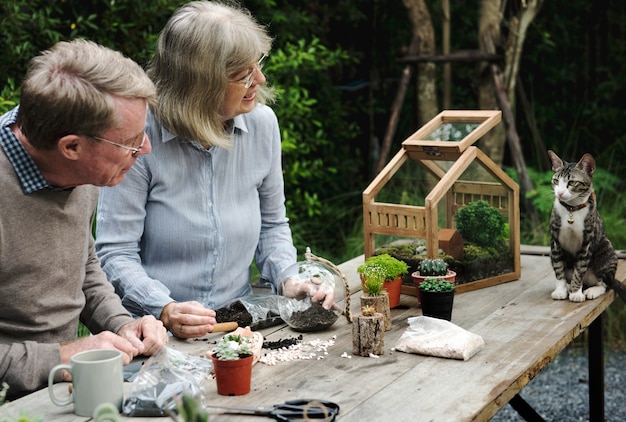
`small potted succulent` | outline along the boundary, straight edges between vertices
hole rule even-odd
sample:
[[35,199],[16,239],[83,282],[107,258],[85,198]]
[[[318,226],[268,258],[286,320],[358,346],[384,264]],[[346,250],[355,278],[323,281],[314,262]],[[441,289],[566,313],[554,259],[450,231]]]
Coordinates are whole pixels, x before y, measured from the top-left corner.
[[419,285],[427,278],[440,278],[454,283],[457,273],[449,269],[446,261],[441,258],[433,258],[431,259],[427,258],[421,260],[418,265],[418,271],[413,272],[411,275],[415,284],[417,292],[418,304],[421,304],[421,295]]
[[249,393],[251,386],[251,379],[253,360],[253,347],[252,338],[248,336],[244,336],[230,333],[224,336],[219,340],[210,354],[213,364],[217,387],[218,394],[225,395],[243,395]]
[[382,280],[382,288],[388,292],[390,308],[394,308],[398,306],[400,302],[400,297],[403,275],[407,274],[409,266],[405,262],[393,257],[388,254],[372,255],[362,264],[356,269],[360,275],[362,283],[363,289],[369,291],[368,284],[375,286]]
[[422,315],[443,319],[450,321],[452,311],[455,288],[455,284],[440,277],[427,277],[420,283],[418,287],[421,297]]

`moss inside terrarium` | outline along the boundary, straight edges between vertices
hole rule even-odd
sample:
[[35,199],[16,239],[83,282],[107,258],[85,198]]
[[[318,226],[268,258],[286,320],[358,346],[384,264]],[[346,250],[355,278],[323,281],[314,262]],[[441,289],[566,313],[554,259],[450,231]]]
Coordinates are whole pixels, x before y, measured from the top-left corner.
[[[514,260],[506,241],[501,239],[492,246],[483,247],[470,243],[464,244],[464,259],[457,260],[440,249],[439,256],[448,263],[449,269],[456,272],[456,284],[462,284],[488,278],[514,271]],[[414,284],[411,274],[418,270],[419,262],[426,258],[425,240],[421,239],[404,241],[382,246],[375,251],[375,255],[386,253],[407,263],[409,270],[408,274],[404,276],[403,284],[413,286]]]

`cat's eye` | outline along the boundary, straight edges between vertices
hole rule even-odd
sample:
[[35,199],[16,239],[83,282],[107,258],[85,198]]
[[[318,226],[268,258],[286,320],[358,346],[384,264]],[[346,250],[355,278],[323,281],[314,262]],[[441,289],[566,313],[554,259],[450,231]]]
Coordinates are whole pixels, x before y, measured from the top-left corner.
[[569,181],[568,183],[568,187],[576,187],[580,185],[582,183],[578,181]]

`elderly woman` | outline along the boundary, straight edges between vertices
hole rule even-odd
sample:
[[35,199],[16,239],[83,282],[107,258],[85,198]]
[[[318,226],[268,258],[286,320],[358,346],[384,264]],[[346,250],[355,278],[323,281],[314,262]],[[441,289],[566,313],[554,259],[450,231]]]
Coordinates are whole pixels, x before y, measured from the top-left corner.
[[[141,156],[120,185],[102,190],[99,203],[97,226],[97,252],[104,269],[126,307],[135,315],[153,315],[161,320],[171,333],[180,338],[200,337],[211,331],[216,322],[214,310],[237,298],[251,294],[251,265],[253,258],[263,277],[275,286],[282,271],[297,261],[286,214],[281,159],[280,131],[275,113],[265,104],[274,98],[272,90],[264,85],[263,63],[271,47],[272,39],[245,9],[208,1],[195,1],[182,7],[174,13],[159,36],[156,54],[146,70],[158,89],[157,102],[149,109],[146,131],[152,145],[152,155]],[[310,292],[316,301],[324,298],[323,293]],[[328,295],[324,306],[330,307],[333,299]],[[302,292],[286,292],[292,297]]]

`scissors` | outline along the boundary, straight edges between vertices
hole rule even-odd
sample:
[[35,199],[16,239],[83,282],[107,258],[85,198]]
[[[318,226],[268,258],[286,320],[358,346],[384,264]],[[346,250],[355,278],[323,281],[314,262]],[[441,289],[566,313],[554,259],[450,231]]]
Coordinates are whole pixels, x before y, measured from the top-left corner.
[[234,407],[207,406],[205,407],[225,410],[222,414],[232,414],[247,415],[266,416],[277,421],[290,422],[315,420],[334,421],[340,409],[338,404],[326,400],[304,399],[289,400],[282,404],[277,404],[269,406],[247,407]]

